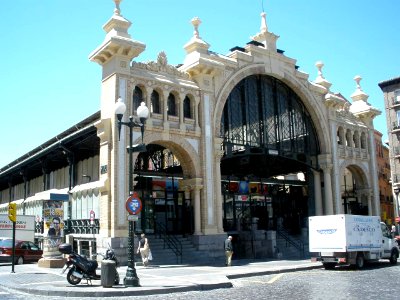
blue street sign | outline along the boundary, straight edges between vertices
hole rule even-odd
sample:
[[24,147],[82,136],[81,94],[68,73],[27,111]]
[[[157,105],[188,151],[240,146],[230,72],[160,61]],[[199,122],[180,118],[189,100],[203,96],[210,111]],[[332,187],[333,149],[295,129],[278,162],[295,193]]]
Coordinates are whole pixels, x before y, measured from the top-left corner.
[[136,215],[140,213],[142,209],[142,203],[136,192],[135,192],[127,199],[126,204],[126,209],[130,215]]

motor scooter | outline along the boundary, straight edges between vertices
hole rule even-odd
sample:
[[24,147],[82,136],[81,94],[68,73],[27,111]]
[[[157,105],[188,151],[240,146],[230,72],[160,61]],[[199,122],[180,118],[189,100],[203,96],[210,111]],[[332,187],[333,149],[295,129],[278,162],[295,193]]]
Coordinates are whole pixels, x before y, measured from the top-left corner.
[[[74,252],[71,245],[66,243],[59,245],[59,251],[64,254],[68,254],[67,260],[62,271],[63,275],[68,269],[67,277],[67,281],[72,285],[76,285],[80,283],[82,279],[86,279],[88,284],[92,280],[100,280],[102,276],[96,273],[98,265],[97,261],[89,259],[87,257]],[[113,249],[112,250],[109,244],[109,248],[107,249],[105,254],[97,253],[97,255],[103,256],[103,260],[111,260],[115,261],[115,268],[119,267],[119,262],[117,258]],[[120,278],[117,269],[115,269],[115,276],[114,285],[119,285]]]

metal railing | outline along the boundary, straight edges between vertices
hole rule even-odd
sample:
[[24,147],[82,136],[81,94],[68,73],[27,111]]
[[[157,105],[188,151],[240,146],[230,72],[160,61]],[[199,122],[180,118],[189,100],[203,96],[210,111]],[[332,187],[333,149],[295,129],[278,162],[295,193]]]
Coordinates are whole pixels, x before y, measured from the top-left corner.
[[65,224],[64,231],[65,234],[98,234],[99,232],[100,226],[99,219],[94,219],[92,223],[90,219],[77,219],[73,220],[64,220]]
[[290,236],[289,232],[284,229],[281,227],[282,228],[277,228],[277,235],[278,235],[285,240],[286,244],[286,248],[289,244],[290,245],[294,247],[298,250],[300,254],[299,256],[301,257],[305,257],[305,246],[302,240],[296,239],[291,236]]
[[172,250],[176,256],[177,260],[177,264],[182,263],[182,243],[173,235],[169,235],[164,224],[157,222],[156,223],[157,229],[156,236],[163,240],[164,244],[164,248],[165,250],[166,246]]

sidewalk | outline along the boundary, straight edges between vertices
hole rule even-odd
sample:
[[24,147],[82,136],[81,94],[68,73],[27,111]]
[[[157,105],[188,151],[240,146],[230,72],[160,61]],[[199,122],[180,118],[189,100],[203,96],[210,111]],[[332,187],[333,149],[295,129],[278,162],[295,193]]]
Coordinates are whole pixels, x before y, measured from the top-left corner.
[[140,287],[124,287],[123,282],[126,272],[126,266],[118,269],[121,278],[120,285],[107,288],[101,286],[101,281],[92,281],[92,285],[87,285],[85,280],[75,287],[67,282],[65,274],[61,275],[61,269],[38,268],[37,264],[15,265],[15,273],[11,273],[11,266],[1,267],[0,278],[0,285],[23,292],[37,295],[71,297],[100,297],[123,296],[146,295],[163,294],[179,292],[207,290],[232,287],[231,279],[261,275],[273,274],[318,268],[322,267],[321,263],[308,260],[276,260],[270,261],[248,260],[235,260],[232,267],[218,266],[163,265],[162,266],[136,267],[137,274],[140,280]]

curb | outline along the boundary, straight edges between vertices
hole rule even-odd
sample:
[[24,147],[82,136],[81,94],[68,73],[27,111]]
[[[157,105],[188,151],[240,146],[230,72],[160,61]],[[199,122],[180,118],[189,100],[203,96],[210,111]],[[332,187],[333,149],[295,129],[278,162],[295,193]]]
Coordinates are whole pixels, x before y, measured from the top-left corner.
[[[12,290],[18,290],[16,291],[34,295],[50,296],[69,297],[106,297],[141,296],[145,296],[166,294],[182,292],[201,291],[206,291],[216,289],[229,288],[233,287],[232,282],[221,282],[223,283],[209,284],[201,284],[190,286],[163,288],[144,289],[140,289],[141,287],[129,290],[92,291],[73,291],[51,290],[47,290],[27,288],[17,288],[0,284],[0,285]],[[101,286],[98,288],[102,288]]]
[[238,274],[226,275],[228,279],[235,279],[242,278],[259,276],[276,274],[285,273],[308,270],[317,269],[323,268],[323,266],[315,265],[317,266],[303,266],[288,268],[277,269],[266,271],[257,272],[242,274]]

